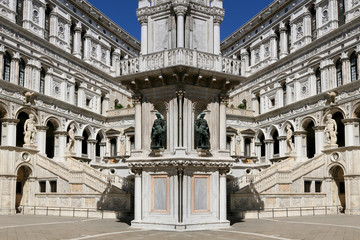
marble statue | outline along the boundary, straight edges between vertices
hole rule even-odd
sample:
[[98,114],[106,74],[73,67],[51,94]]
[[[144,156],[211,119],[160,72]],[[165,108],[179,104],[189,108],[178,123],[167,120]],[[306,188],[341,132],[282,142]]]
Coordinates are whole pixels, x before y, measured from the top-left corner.
[[291,153],[295,152],[294,144],[292,139],[293,133],[292,128],[291,130],[291,126],[292,125],[288,124],[286,126],[287,137],[286,135],[286,141],[288,148],[288,152]]
[[209,141],[210,135],[208,124],[206,120],[204,119],[205,113],[201,113],[199,118],[195,121],[195,142],[196,148],[207,149],[211,148],[210,147]]
[[157,112],[156,115],[157,119],[154,121],[151,134],[152,142],[151,149],[158,149],[165,148],[166,146],[166,122],[165,120],[161,118],[161,116],[159,112]]
[[36,128],[35,123],[35,118],[33,114],[30,114],[29,117],[30,118],[26,120],[24,124],[24,141],[25,145],[30,145],[34,144],[35,135],[37,131]]
[[69,132],[68,130],[69,141],[67,145],[67,152],[72,152],[74,151],[75,135],[75,126],[76,125],[72,124],[70,126]]
[[331,114],[328,114],[326,117],[326,125],[324,131],[326,135],[327,141],[328,144],[332,145],[336,145],[337,141],[337,124],[335,120],[333,119]]

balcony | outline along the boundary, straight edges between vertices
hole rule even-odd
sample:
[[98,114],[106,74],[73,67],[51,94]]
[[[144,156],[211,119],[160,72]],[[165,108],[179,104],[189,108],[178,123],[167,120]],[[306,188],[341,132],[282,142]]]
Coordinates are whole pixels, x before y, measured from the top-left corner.
[[212,71],[224,73],[233,75],[240,76],[240,60],[231,58],[224,57],[220,55],[216,55],[183,48],[178,48],[176,49],[166,50],[145,55],[141,55],[137,58],[123,59],[120,63],[120,76],[122,76],[161,69],[163,68],[181,65],[186,66]]

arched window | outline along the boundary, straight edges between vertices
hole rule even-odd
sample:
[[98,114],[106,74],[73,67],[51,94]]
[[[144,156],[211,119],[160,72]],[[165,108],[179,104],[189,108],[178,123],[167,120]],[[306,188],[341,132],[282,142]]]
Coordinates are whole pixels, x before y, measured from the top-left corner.
[[16,24],[17,24],[21,26],[22,26],[23,18],[23,0],[17,0],[16,5]]
[[350,59],[351,77],[351,81],[359,80],[358,79],[358,68],[357,70],[358,61],[357,54],[356,56],[355,52],[351,54]]
[[50,15],[52,10],[51,9],[49,5],[47,5],[46,8],[45,13],[44,34],[44,38],[47,40],[49,40],[50,30]]
[[25,72],[25,63],[23,59],[20,59],[19,66],[18,84],[18,85],[23,86],[24,86]]
[[45,68],[41,68],[40,76],[39,91],[40,93],[44,94],[45,92],[45,79],[46,73],[44,69]]
[[337,82],[337,86],[339,86],[343,85],[342,70],[342,63],[341,59],[338,59],[337,63],[336,61],[336,72]]
[[315,73],[316,79],[316,86],[317,94],[321,93],[322,89],[321,88],[321,75],[320,68],[318,68]]
[[340,26],[344,24],[345,22],[345,7],[344,0],[338,0],[338,25]]
[[10,82],[8,81],[10,81],[10,77],[11,61],[11,57],[9,53],[7,51],[4,56],[4,61],[3,76],[3,80]]

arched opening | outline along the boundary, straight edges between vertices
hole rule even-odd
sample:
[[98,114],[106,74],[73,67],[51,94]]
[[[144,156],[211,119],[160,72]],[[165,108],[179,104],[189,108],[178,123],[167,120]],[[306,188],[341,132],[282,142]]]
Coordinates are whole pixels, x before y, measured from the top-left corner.
[[83,157],[87,157],[88,155],[88,143],[89,135],[91,134],[89,134],[87,129],[86,128],[83,132],[82,138],[83,136],[82,143],[82,153]]
[[336,72],[337,82],[337,86],[339,86],[343,85],[342,70],[342,63],[341,59],[338,59],[337,63],[336,61]]
[[9,53],[7,51],[4,56],[4,63],[3,74],[2,72],[3,76],[3,80],[10,82],[10,78],[11,62],[11,57]]
[[279,143],[278,136],[279,138],[278,131],[276,130],[274,130],[272,135],[273,141],[274,139],[273,146],[273,157],[279,157],[279,152],[280,146],[279,148]]
[[20,113],[19,114],[17,119],[19,120],[19,121],[16,127],[16,146],[19,147],[23,147],[24,143],[24,126],[25,122],[29,117],[28,113],[22,112]]
[[266,153],[265,142],[265,138],[264,134],[261,133],[261,136],[259,138],[260,144],[261,142],[260,151],[260,155],[261,157],[265,157]]
[[344,212],[346,208],[345,189],[346,191],[345,186],[344,173],[343,169],[339,166],[335,166],[330,169],[330,175],[331,175],[333,179],[331,187],[333,197],[334,197],[333,201],[333,205],[341,205],[342,209],[340,209],[342,213],[343,212]]
[[15,208],[17,213],[20,212],[19,206],[26,205],[29,197],[30,187],[29,183],[30,184],[28,180],[32,172],[30,168],[26,166],[23,166],[18,169],[16,183],[16,193]]
[[56,126],[50,121],[49,120],[47,124],[46,137],[46,154],[48,158],[53,158],[55,155],[55,136]]
[[342,114],[340,112],[336,112],[332,117],[336,122],[337,126],[337,143],[339,147],[344,147],[345,145],[345,127],[342,121],[344,119]]
[[309,121],[307,125],[304,128],[304,129],[306,132],[306,153],[307,158],[312,158],[314,157],[316,152],[315,141],[315,135],[314,126],[315,126],[313,121]]

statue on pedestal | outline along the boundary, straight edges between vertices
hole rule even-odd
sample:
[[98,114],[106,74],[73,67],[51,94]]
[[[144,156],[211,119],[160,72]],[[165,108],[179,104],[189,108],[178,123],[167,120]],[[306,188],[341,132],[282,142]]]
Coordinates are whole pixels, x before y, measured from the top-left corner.
[[293,132],[291,128],[291,125],[288,123],[286,126],[286,133],[287,131],[286,141],[288,148],[288,152],[290,153],[294,153],[295,151],[293,140],[292,141]]
[[195,146],[196,148],[205,149],[209,149],[210,147],[209,141],[210,135],[208,124],[206,120],[204,119],[205,113],[201,113],[199,118],[195,121]]
[[24,141],[25,145],[33,145],[34,143],[35,135],[37,131],[35,125],[35,118],[33,114],[30,114],[29,117],[30,118],[26,120],[24,124]]
[[166,126],[166,122],[165,120],[161,118],[161,116],[159,112],[157,112],[156,115],[157,119],[154,121],[151,134],[152,142],[151,149],[158,149],[165,148],[166,146],[166,130],[167,132]]
[[68,132],[69,140],[69,141],[67,145],[67,152],[72,152],[74,151],[75,135],[75,125],[72,123],[70,126],[70,128]]
[[326,125],[324,131],[326,135],[328,145],[336,145],[337,141],[337,124],[335,120],[333,119],[331,114],[329,114],[325,117],[327,118]]

